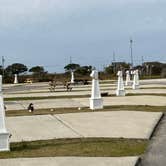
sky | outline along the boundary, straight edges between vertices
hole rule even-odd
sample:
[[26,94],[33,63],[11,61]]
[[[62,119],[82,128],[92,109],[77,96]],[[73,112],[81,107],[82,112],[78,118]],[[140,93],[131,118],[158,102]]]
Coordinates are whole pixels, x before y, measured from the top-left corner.
[[101,70],[112,62],[113,58],[113,52],[115,52],[115,57],[116,61],[120,61],[131,62],[129,45],[130,37],[133,41],[133,57],[135,65],[142,63],[142,56],[144,61],[157,61],[166,62],[166,49],[165,45],[166,35],[166,0],[19,0],[0,0],[0,57],[5,56],[5,67],[13,63],[22,63],[28,66],[28,68],[39,65],[44,67],[49,72],[64,72],[64,66],[70,62],[70,57],[72,58],[72,62],[82,65],[91,65]]

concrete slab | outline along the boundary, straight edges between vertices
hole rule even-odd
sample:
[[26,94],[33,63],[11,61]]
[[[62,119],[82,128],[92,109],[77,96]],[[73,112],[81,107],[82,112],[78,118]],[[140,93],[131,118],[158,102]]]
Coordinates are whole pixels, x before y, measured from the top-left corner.
[[136,163],[138,159],[138,157],[48,157],[46,158],[26,158],[8,159],[2,159],[0,160],[1,166],[109,166],[135,166]]
[[[154,96],[146,95],[142,95],[140,96],[132,96],[116,97],[105,97],[103,98],[104,106],[123,105],[143,105],[160,106],[166,106],[166,97],[164,96]],[[87,98],[74,98],[71,100],[75,100],[73,101],[78,102],[83,105],[89,106],[89,99]]]
[[[89,87],[88,87],[85,86],[80,88],[76,87],[75,86],[71,92],[67,92],[64,88],[56,89],[56,91],[55,92],[51,92],[47,89],[43,89],[41,86],[41,89],[35,90],[37,89],[29,90],[29,89],[27,90],[25,89],[21,91],[5,92],[4,93],[4,98],[8,98],[23,97],[40,97],[57,96],[65,96],[67,97],[72,96],[89,95],[91,94],[91,88]],[[126,94],[131,93],[137,94],[137,93],[141,94],[142,93],[147,93],[162,94],[166,94],[166,89],[163,88],[166,88],[166,85],[156,85],[151,84],[153,85],[142,85],[139,87],[144,88],[152,88],[150,89],[143,89],[133,90],[132,91],[131,86],[127,86],[128,89],[126,89]],[[109,85],[104,87],[100,86],[100,88],[102,93],[107,92],[110,94],[114,94],[115,95],[116,88],[115,84],[114,86]],[[154,88],[156,87],[157,89]],[[160,88],[162,89],[159,89]]]
[[[51,99],[33,100],[28,100],[10,101],[6,101],[5,104],[7,108],[7,110],[26,110],[29,103],[33,103],[36,110],[37,109],[56,108],[68,108],[72,107],[76,108],[81,107],[89,107],[89,98],[62,98],[60,99]],[[142,105],[161,106],[166,106],[166,97],[164,96],[154,96],[146,95],[143,95],[139,96],[133,96],[115,97],[105,97],[103,98],[104,106],[123,105]]]
[[121,138],[119,137],[128,138],[134,138],[147,139],[150,137],[153,130],[155,126],[161,117],[163,113],[154,113],[131,111],[115,111],[111,112],[101,112],[79,113],[75,113],[65,114],[53,115],[62,121],[76,131],[81,135],[84,137],[110,137]]
[[44,140],[58,138],[71,138],[94,137],[107,137],[107,138],[111,137],[118,138],[135,138],[148,139],[150,136],[155,126],[163,113],[154,113],[131,111],[113,111],[109,112],[102,112],[76,113],[52,115],[25,116],[19,117],[6,117],[6,124],[7,128],[12,135],[11,142],[16,142],[38,140]]
[[39,140],[44,140],[58,138],[74,138],[79,136],[72,131],[72,130],[67,127],[62,123],[54,117],[50,115],[43,115],[45,116],[40,115],[38,116],[30,116],[18,117],[14,117],[6,118],[6,125],[8,130],[12,135],[11,140],[9,141],[14,142],[28,141]]

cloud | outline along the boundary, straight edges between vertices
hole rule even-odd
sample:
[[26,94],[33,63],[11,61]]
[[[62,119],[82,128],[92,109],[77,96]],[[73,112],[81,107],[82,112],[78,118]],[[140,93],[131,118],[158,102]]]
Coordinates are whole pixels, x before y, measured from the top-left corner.
[[[5,55],[15,56],[19,59],[25,60],[26,62],[31,63],[32,58],[36,64],[42,61],[43,63],[51,61],[50,63],[54,63],[54,61],[59,61],[63,64],[65,59],[61,58],[69,55],[78,56],[74,58],[86,63],[90,62],[91,57],[97,61],[93,63],[104,63],[105,60],[110,58],[110,52],[115,49],[120,54],[119,59],[128,59],[124,56],[128,55],[128,41],[130,36],[133,36],[135,43],[141,44],[142,40],[145,44],[150,42],[150,47],[153,47],[153,52],[164,42],[163,37],[166,27],[166,17],[165,6],[166,2],[163,0],[19,0],[0,0],[0,35],[1,53]],[[134,52],[136,54],[145,54],[143,47]],[[39,58],[40,54],[46,57],[43,61]],[[161,42],[156,44],[155,38],[157,38]],[[102,54],[106,58],[101,58]],[[149,50],[149,55],[152,51]]]

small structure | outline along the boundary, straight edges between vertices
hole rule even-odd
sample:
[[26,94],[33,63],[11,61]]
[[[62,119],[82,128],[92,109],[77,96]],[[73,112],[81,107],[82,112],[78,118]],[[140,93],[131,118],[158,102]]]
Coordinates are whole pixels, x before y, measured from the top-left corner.
[[125,92],[123,79],[123,75],[122,71],[118,71],[117,75],[118,77],[118,81],[116,93],[117,96],[125,96]]
[[14,74],[14,84],[18,84],[18,78],[17,74]]
[[74,71],[71,71],[71,82],[70,80],[71,84],[74,84]]
[[130,77],[130,73],[128,69],[126,72],[126,78],[125,85],[128,86],[130,85],[130,80],[131,82]]
[[5,124],[5,110],[3,98],[2,89],[2,77],[0,74],[0,151],[9,151],[9,134],[6,129]]
[[92,78],[92,88],[90,102],[90,109],[94,110],[97,109],[102,109],[103,107],[103,99],[102,101],[100,90],[98,76],[98,72],[97,70],[93,70],[91,74],[90,75]]
[[133,83],[132,88],[135,89],[139,89],[139,71],[137,70],[136,69],[133,73],[134,77],[133,78]]

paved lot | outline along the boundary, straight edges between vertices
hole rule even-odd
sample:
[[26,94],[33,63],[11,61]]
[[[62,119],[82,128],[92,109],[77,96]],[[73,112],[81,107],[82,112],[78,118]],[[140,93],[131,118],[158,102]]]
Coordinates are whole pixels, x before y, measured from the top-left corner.
[[11,142],[19,142],[23,140],[25,141],[38,140],[43,140],[57,138],[69,138],[92,137],[109,137],[122,138],[120,137],[129,138],[135,138],[148,139],[150,136],[156,124],[161,117],[162,113],[152,113],[133,111],[113,111],[109,112],[102,112],[80,113],[76,113],[53,115],[28,116],[20,117],[10,117],[6,118],[7,128],[12,135]]
[[[30,104],[28,103],[33,103],[36,110],[37,109],[56,108],[65,108],[76,107],[74,108],[83,107],[89,107],[89,98],[63,98],[59,99],[51,99],[33,100],[28,100],[10,101],[6,101],[5,104],[7,106],[7,110],[23,110],[28,108],[26,107]],[[162,96],[156,96],[143,95],[139,96],[134,96],[116,97],[105,97],[103,98],[104,104],[104,106],[123,105],[143,105],[162,106],[166,106],[166,97]]]
[[27,158],[9,159],[1,159],[0,161],[0,165],[3,166],[135,166],[135,165],[137,161],[138,157],[116,157],[118,158],[112,157],[51,157],[47,158],[30,158],[32,159]]

